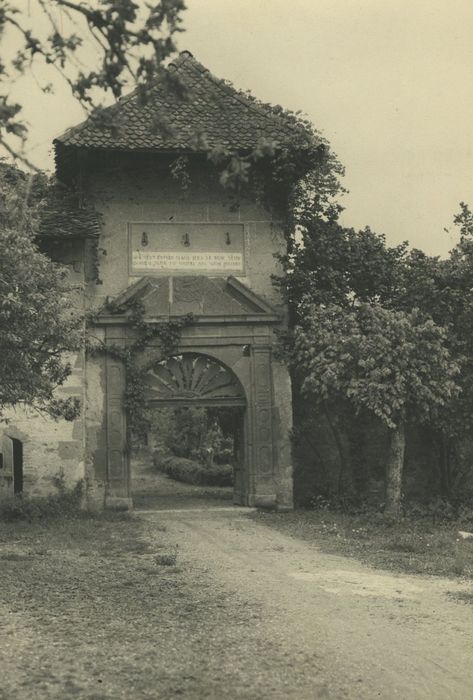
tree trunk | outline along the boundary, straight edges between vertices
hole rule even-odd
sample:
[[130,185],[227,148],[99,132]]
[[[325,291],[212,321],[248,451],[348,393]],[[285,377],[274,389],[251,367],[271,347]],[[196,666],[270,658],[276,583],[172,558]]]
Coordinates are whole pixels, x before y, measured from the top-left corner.
[[339,499],[345,496],[352,496],[354,490],[353,483],[353,479],[350,460],[337,420],[332,420],[329,409],[324,406],[324,412],[327,422],[332,434],[339,456],[339,470],[337,484],[337,496]]
[[451,489],[450,480],[450,440],[442,431],[438,431],[436,436],[438,449],[439,468],[440,478],[440,485],[441,497],[446,500],[449,498]]
[[405,449],[405,424],[400,422],[399,426],[391,431],[388,457],[386,468],[386,485],[385,516],[395,520],[399,519],[401,510],[402,481]]

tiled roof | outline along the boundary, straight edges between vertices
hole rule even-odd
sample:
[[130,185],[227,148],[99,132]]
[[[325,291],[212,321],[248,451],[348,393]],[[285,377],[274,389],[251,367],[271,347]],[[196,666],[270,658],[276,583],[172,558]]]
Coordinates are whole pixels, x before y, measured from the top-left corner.
[[261,138],[285,142],[295,127],[290,120],[272,112],[270,108],[255,102],[225,82],[216,78],[188,52],[183,52],[167,69],[177,77],[186,90],[186,96],[182,97],[164,80],[159,80],[145,104],[141,104],[136,90],[105,111],[119,126],[118,131],[89,120],[69,130],[55,140],[56,144],[91,149],[140,150],[171,151],[196,150],[196,137],[204,137],[207,147],[224,146],[234,150],[253,149]]
[[38,231],[38,238],[96,238],[99,234],[99,224],[95,211],[89,208],[79,207],[78,203],[72,193],[59,185],[49,189],[46,199],[42,204],[39,214]]

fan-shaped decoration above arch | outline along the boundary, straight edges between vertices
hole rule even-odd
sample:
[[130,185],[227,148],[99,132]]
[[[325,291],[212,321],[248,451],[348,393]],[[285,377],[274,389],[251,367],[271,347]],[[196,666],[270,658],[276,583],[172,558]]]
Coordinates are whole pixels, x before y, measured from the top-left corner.
[[146,399],[150,401],[169,404],[193,404],[242,406],[246,404],[244,391],[236,375],[229,369],[211,357],[192,353],[180,354],[157,363],[147,374],[146,382],[147,384]]

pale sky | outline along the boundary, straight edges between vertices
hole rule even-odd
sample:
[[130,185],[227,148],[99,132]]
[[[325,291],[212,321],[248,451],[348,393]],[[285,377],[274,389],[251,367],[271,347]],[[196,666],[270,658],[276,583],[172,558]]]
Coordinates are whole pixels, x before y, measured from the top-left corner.
[[[346,168],[345,186],[351,191],[344,199],[343,223],[358,228],[368,225],[386,236],[391,245],[406,239],[431,254],[445,254],[456,239],[442,230],[450,225],[461,199],[473,205],[473,8],[472,0],[286,0],[187,0],[187,10],[183,16],[186,31],[179,38],[179,49],[187,49],[217,76],[231,80],[237,88],[250,89],[257,98],[304,112],[329,141]],[[17,84],[17,95],[24,101],[33,145],[30,156],[40,167],[53,167],[47,146],[57,134],[83,119],[83,112],[63,88],[53,98],[39,95],[34,79],[28,78]]]

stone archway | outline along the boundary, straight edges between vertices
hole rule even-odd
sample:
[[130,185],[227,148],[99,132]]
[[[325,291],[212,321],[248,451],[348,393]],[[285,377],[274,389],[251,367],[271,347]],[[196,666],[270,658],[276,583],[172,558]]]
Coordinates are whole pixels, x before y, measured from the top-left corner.
[[163,407],[188,407],[199,406],[207,408],[228,408],[237,410],[234,437],[237,457],[234,466],[234,503],[243,504],[248,487],[248,456],[246,447],[247,421],[246,407],[247,403],[244,388],[235,373],[221,362],[205,354],[193,352],[184,352],[159,361],[147,372],[146,379],[147,389],[145,397],[149,405],[156,408]]
[[[238,280],[231,277],[225,280],[195,278],[196,298],[201,298],[201,307],[191,323],[182,330],[178,348],[174,356],[156,364],[150,376],[148,400],[183,406],[188,401],[191,405],[238,406],[244,413],[243,438],[244,466],[241,491],[241,504],[250,506],[290,508],[292,504],[292,473],[289,434],[292,416],[290,383],[287,371],[273,358],[274,328],[282,322],[280,316],[260,298]],[[126,409],[123,401],[126,385],[126,373],[122,361],[111,353],[104,358],[104,424],[93,447],[96,481],[105,487],[105,504],[112,507],[128,507],[132,506]],[[159,278],[143,278],[125,290],[115,301],[118,312],[102,314],[96,323],[104,328],[104,343],[111,348],[126,348],[132,341],[133,333],[127,308],[135,299],[143,306],[145,320],[151,324],[182,314],[179,278]],[[159,354],[160,345],[157,339],[143,349],[145,359],[151,353]]]

